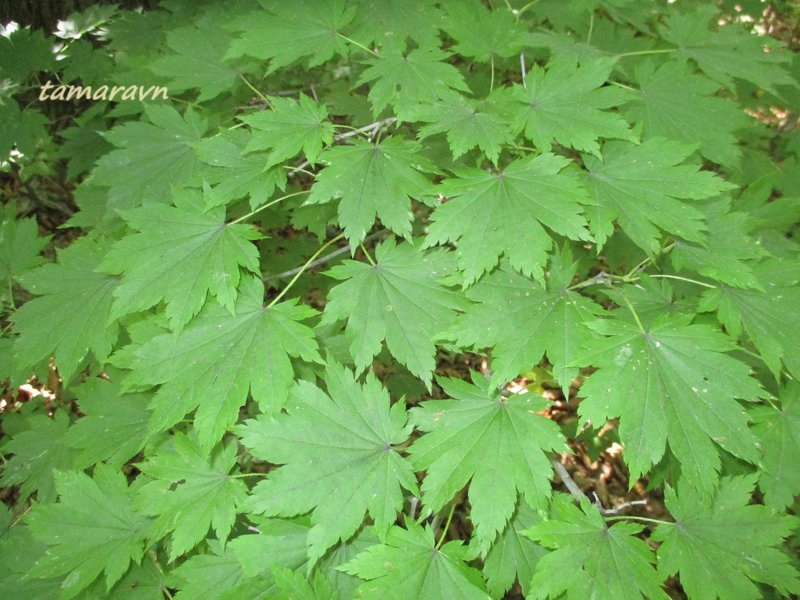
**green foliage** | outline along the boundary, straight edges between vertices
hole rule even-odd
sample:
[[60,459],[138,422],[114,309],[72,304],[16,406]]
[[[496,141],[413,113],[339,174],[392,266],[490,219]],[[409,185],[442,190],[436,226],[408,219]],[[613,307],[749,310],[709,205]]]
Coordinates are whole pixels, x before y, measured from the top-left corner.
[[[53,35],[14,26],[0,30],[0,380],[0,454],[0,595],[17,598],[340,599],[664,598],[684,594],[692,600],[800,595],[797,558],[800,439],[800,144],[786,134],[797,126],[797,60],[792,51],[791,12],[781,3],[725,2],[374,0],[239,0],[225,4],[166,0],[154,11],[93,8],[60,22]],[[164,87],[170,98],[49,100],[39,97],[43,84]]]
[[664,600],[668,598],[661,588],[659,577],[652,565],[654,558],[652,551],[645,542],[634,536],[644,528],[640,523],[617,523],[609,527],[597,509],[585,500],[579,508],[562,500],[554,501],[552,518],[536,525],[524,533],[544,546],[553,550],[539,559],[531,583],[531,598],[538,599],[558,597],[565,592],[567,598],[621,598],[634,600],[644,597]]

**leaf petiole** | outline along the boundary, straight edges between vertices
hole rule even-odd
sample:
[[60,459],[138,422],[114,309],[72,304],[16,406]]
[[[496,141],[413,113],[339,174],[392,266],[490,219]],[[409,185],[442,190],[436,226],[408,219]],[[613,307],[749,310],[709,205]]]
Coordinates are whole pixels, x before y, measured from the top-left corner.
[[239,223],[263,210],[272,206],[286,199],[308,193],[311,191],[309,190],[303,190],[291,193],[280,197],[259,207],[256,209],[228,223],[230,225]]
[[444,526],[441,531],[441,534],[435,548],[437,550],[441,547],[445,539],[448,530],[451,523],[454,512],[455,506],[455,501],[453,501],[446,521]]
[[302,267],[288,283],[284,289],[268,304],[267,309],[278,303],[304,272],[308,269],[310,264],[323,252],[330,246],[344,238],[344,233],[341,233],[324,244],[310,257]]

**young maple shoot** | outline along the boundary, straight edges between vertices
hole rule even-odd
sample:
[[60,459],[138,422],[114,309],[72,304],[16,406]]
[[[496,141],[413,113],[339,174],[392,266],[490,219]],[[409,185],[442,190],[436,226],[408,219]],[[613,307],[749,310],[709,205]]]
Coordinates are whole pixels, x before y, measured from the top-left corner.
[[[12,598],[372,598],[397,600],[619,598],[753,599],[797,596],[800,474],[800,143],[788,134],[797,128],[796,15],[787,3],[607,0],[593,2],[445,0],[326,0],[206,2],[171,0],[149,10],[89,8],[44,31],[11,25],[0,28],[0,195],[0,381],[0,454],[0,596]],[[160,100],[45,100],[41,81],[104,87],[119,81],[169,90]]]

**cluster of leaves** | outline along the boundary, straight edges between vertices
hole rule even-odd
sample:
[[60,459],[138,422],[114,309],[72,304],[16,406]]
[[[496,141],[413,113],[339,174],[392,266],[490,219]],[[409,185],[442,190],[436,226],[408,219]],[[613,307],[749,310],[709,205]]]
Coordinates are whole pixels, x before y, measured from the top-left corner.
[[[14,504],[0,504],[0,587],[8,598],[64,598],[501,598],[517,584],[527,598],[663,598],[680,587],[693,600],[800,594],[800,577],[785,542],[798,527],[795,498],[800,488],[800,308],[800,145],[771,117],[799,104],[800,61],[729,3],[618,0],[509,2],[329,0],[202,2],[170,0],[155,12],[89,11],[61,24],[56,37],[8,27],[0,41],[0,159],[24,182],[66,165],[80,210],[66,223],[81,235],[46,262],[35,222],[7,202],[0,219],[0,271],[5,323],[0,344],[0,375],[15,387],[56,365],[63,384],[56,405],[33,401],[4,407],[0,485],[13,490]],[[595,504],[554,491],[552,458],[568,451],[577,434],[548,417],[550,402],[536,393],[511,393],[505,384],[537,366],[567,398],[577,390],[579,427],[616,429],[632,486],[642,477],[666,503],[662,518],[608,516]],[[90,102],[55,136],[39,86],[49,80],[66,85],[160,85],[169,89],[169,101]],[[492,369],[463,378],[437,376],[437,358],[466,351],[487,357]],[[447,531],[456,508],[464,525]]]

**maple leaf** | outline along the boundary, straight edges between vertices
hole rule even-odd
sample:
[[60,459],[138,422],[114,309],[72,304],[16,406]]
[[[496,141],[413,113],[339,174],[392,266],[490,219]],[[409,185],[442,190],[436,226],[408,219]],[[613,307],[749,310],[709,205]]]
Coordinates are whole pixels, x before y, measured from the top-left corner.
[[794,467],[800,463],[800,385],[795,381],[790,381],[780,396],[780,406],[757,406],[748,411],[754,423],[752,431],[760,441],[763,455],[758,484],[764,495],[764,501],[767,506],[782,509],[792,504],[795,496],[800,494],[800,471]]
[[308,554],[312,565],[332,545],[351,536],[363,522],[365,512],[369,512],[379,530],[386,530],[403,506],[402,487],[415,494],[417,486],[410,464],[394,447],[405,442],[410,432],[403,403],[390,406],[389,396],[375,377],[369,374],[363,385],[358,384],[350,371],[330,361],[325,373],[327,394],[309,382],[299,381],[293,389],[287,413],[248,421],[239,431],[243,443],[255,457],[285,466],[270,472],[266,480],[259,483],[243,506],[243,510],[274,516],[292,516],[313,510],[312,519],[313,526],[308,535]]
[[[59,411],[51,417],[39,414],[26,417],[24,421],[24,429],[15,433],[2,446],[3,454],[14,454],[11,458],[5,460],[0,482],[2,486],[18,485],[20,498],[25,501],[35,491],[40,502],[53,502],[56,497],[54,470],[72,468],[75,460],[75,453],[65,443],[65,437],[69,424],[69,418],[65,412]],[[11,423],[6,422],[3,428],[11,434]]]
[[[286,519],[249,515],[256,525],[259,532],[257,535],[241,535],[230,540],[228,544],[240,562],[244,576],[247,580],[256,578],[262,589],[268,589],[273,593],[277,592],[272,569],[276,567],[308,572],[310,566],[307,555],[307,537],[312,526],[308,517],[298,517]],[[360,582],[358,578],[337,570],[338,566],[348,561],[356,555],[378,542],[378,538],[368,528],[362,528],[348,541],[337,544],[327,552],[315,565],[313,571],[323,573],[326,577],[345,598],[355,597],[355,589]]]
[[32,74],[39,72],[52,72],[56,70],[56,55],[53,51],[51,40],[47,38],[43,30],[23,27],[12,30],[8,30],[6,35],[0,36],[0,69],[3,79],[8,79],[18,82],[24,82]]
[[632,121],[642,123],[643,139],[662,137],[699,145],[698,150],[704,157],[723,165],[735,168],[741,155],[734,132],[748,125],[751,121],[735,102],[714,96],[719,89],[719,84],[701,75],[691,72],[686,64],[673,59],[656,68],[651,61],[644,62],[636,70],[635,78],[640,88],[626,113]]
[[36,563],[29,573],[31,577],[68,576],[62,583],[60,599],[65,600],[75,597],[99,575],[104,572],[107,590],[124,575],[132,562],[139,562],[145,551],[144,543],[149,527],[149,520],[133,510],[124,475],[102,464],[96,467],[93,478],[81,472],[56,472],[55,479],[60,501],[55,504],[39,504],[32,510],[27,520],[34,537],[49,547],[47,551]]
[[747,234],[752,227],[752,217],[749,213],[730,211],[730,202],[723,200],[707,204],[703,209],[708,225],[708,236],[705,247],[676,239],[670,257],[676,269],[689,268],[703,275],[735,287],[763,289],[754,272],[754,261],[764,256],[765,252],[759,243]]
[[224,546],[216,540],[208,540],[211,552],[207,554],[196,554],[169,572],[180,592],[175,596],[176,600],[190,600],[194,598],[203,598],[207,600],[216,600],[225,598],[233,600],[239,588],[237,588],[245,579],[242,570],[242,566],[235,554],[230,544]]
[[295,301],[278,303],[270,307],[263,307],[264,288],[261,279],[249,277],[242,280],[234,315],[218,305],[208,305],[179,334],[165,333],[154,336],[119,360],[120,365],[133,369],[124,382],[128,386],[162,384],[150,405],[154,408],[150,430],[164,430],[178,422],[188,412],[196,409],[193,428],[197,431],[201,447],[208,450],[220,439],[227,428],[235,423],[249,391],[264,411],[280,410],[293,380],[293,370],[289,357],[300,357],[307,361],[323,362],[317,351],[312,329],[298,322],[317,314],[309,307],[296,305]]
[[173,29],[167,33],[167,45],[173,53],[156,59],[149,67],[154,73],[168,78],[170,92],[178,92],[194,88],[199,89],[198,102],[210,100],[230,90],[239,77],[239,70],[233,66],[222,61],[234,36],[221,28],[199,28],[191,26]]
[[501,598],[514,584],[515,578],[519,583],[525,595],[530,591],[530,582],[535,570],[536,563],[547,551],[522,533],[542,521],[541,515],[529,506],[521,498],[513,515],[500,535],[491,546],[484,562],[483,572],[489,593],[496,598]]
[[777,378],[781,370],[781,362],[794,376],[800,376],[800,355],[797,351],[797,343],[800,338],[800,289],[797,284],[800,279],[800,269],[794,259],[775,258],[763,261],[753,269],[762,290],[740,289],[724,286],[704,292],[699,305],[699,311],[716,311],[719,320],[733,338],[738,339],[743,331],[758,350],[763,361]]
[[542,225],[575,240],[590,240],[581,204],[590,200],[574,174],[561,171],[571,163],[568,159],[548,153],[513,161],[502,171],[494,173],[476,169],[460,169],[456,171],[457,178],[446,180],[439,188],[440,192],[452,198],[433,212],[425,246],[456,242],[459,268],[463,271],[465,284],[470,284],[497,264],[500,256],[505,255],[514,269],[542,281],[544,264],[554,243]]
[[314,573],[313,579],[309,581],[303,574],[284,568],[275,568],[273,572],[277,585],[282,593],[281,597],[289,598],[293,600],[339,600],[341,597],[338,591],[333,587],[328,579],[318,571]]
[[[85,415],[71,425],[64,438],[64,443],[69,447],[80,451],[74,461],[74,467],[84,468],[104,461],[112,467],[120,468],[135,455],[143,449],[148,438],[148,425],[150,414],[147,409],[150,399],[146,394],[122,394],[117,383],[95,378],[84,382],[74,390],[80,411]],[[109,374],[110,369],[105,369],[105,374]]]
[[47,546],[34,539],[29,527],[19,524],[10,527],[12,514],[6,503],[0,503],[0,552],[4,558],[0,566],[0,588],[5,596],[12,598],[58,598],[61,591],[62,577],[51,577],[33,578],[27,575],[38,558],[45,553]]
[[584,155],[584,161],[589,172],[588,185],[593,193],[597,206],[587,210],[591,232],[601,247],[614,231],[613,223],[616,219],[623,232],[635,243],[647,252],[657,252],[659,248],[659,230],[663,230],[693,242],[703,242],[705,225],[702,211],[685,200],[698,200],[712,197],[735,186],[708,172],[699,170],[697,166],[680,164],[693,153],[693,148],[681,142],[659,138],[652,138],[637,146],[624,142],[612,142],[605,144],[602,151],[603,162],[590,155]]
[[585,324],[603,312],[600,306],[576,292],[568,290],[576,271],[577,264],[572,262],[571,252],[567,245],[562,252],[552,256],[545,287],[504,267],[484,277],[465,292],[468,298],[478,303],[469,307],[451,330],[459,344],[480,347],[492,347],[492,386],[501,385],[514,378],[522,371],[540,362],[545,354],[552,364],[555,377],[567,394],[570,384],[578,371],[576,367],[568,366],[584,344],[595,336]]
[[[415,41],[419,47],[430,47],[439,43],[439,26],[443,17],[433,0],[418,0],[411,4],[399,3],[394,0],[370,0],[372,1],[360,4],[356,16],[350,25],[353,29],[352,38],[362,41],[366,46],[370,42],[388,44],[390,39],[403,43],[409,38]],[[433,78],[428,84],[436,85],[437,81]]]
[[247,152],[269,149],[271,153],[266,163],[267,167],[273,166],[293,157],[302,151],[310,163],[315,162],[324,145],[329,145],[333,142],[334,126],[327,120],[328,114],[326,106],[315,102],[304,94],[300,94],[299,100],[274,96],[267,97],[272,109],[261,111],[239,118],[253,129],[253,135],[246,147]]
[[755,599],[763,597],[756,583],[765,583],[776,588],[785,597],[800,592],[800,579],[788,556],[777,547],[800,523],[796,517],[777,514],[764,506],[748,505],[757,474],[733,478],[723,478],[713,499],[704,497],[687,482],[679,482],[677,491],[668,486],[665,491],[666,506],[676,522],[657,525],[652,540],[661,542],[658,552],[658,568],[663,577],[679,573],[681,584],[689,597],[704,600],[719,598]]
[[307,202],[308,204],[323,203],[339,198],[339,221],[353,250],[366,237],[366,233],[372,226],[377,215],[385,227],[406,238],[411,234],[411,215],[409,197],[418,198],[428,194],[433,186],[420,171],[436,172],[435,168],[431,162],[419,155],[419,145],[396,137],[388,137],[374,144],[358,140],[353,145],[333,147],[324,151],[319,159],[330,164],[318,174]]
[[797,84],[781,64],[790,62],[790,56],[775,49],[769,52],[764,50],[770,38],[745,31],[739,24],[727,24],[715,32],[708,28],[708,23],[718,21],[718,8],[712,5],[700,5],[692,12],[682,14],[676,11],[667,16],[664,24],[658,28],[664,39],[678,46],[676,54],[680,58],[693,60],[710,77],[735,92],[734,79],[742,79],[770,92],[776,93],[776,86]]
[[395,526],[390,529],[383,544],[375,545],[358,555],[340,568],[367,581],[358,589],[358,597],[370,599],[406,600],[410,598],[424,598],[428,600],[449,600],[453,598],[468,600],[490,600],[484,589],[480,572],[466,564],[471,557],[460,541],[453,540],[438,547],[435,543],[433,531],[429,528],[424,528],[412,520],[408,520],[406,529]]
[[44,140],[49,139],[48,128],[48,119],[39,111],[33,108],[20,109],[16,102],[6,102],[0,106],[0,156],[5,160],[14,147],[20,152],[29,155],[36,153],[39,146]]
[[450,55],[437,47],[423,46],[406,53],[403,48],[392,47],[385,49],[378,58],[367,60],[368,67],[361,74],[358,84],[371,83],[368,97],[376,116],[387,106],[391,104],[400,120],[407,120],[408,110],[418,104],[431,102],[448,97],[454,91],[470,91],[458,69],[443,61]]
[[560,500],[553,503],[553,519],[536,524],[524,533],[544,546],[553,550],[538,560],[528,596],[532,600],[561,597],[565,593],[568,598],[613,598],[623,600],[638,600],[643,597],[666,600],[670,597],[661,588],[661,578],[653,567],[653,552],[645,542],[637,537],[644,527],[637,523],[619,522],[608,528],[597,508],[584,500],[580,509],[567,501]]
[[12,302],[13,298],[10,291],[14,280],[42,264],[44,260],[40,253],[48,243],[50,236],[38,237],[38,227],[35,219],[27,218],[21,219],[17,217],[17,210],[13,202],[0,207],[0,277],[3,281],[3,289],[0,293],[0,298],[5,302]]
[[689,324],[692,317],[677,316],[658,319],[645,330],[619,317],[597,321],[588,325],[605,338],[590,342],[574,363],[600,367],[582,384],[581,393],[584,397],[579,409],[581,417],[599,426],[608,419],[620,417],[619,434],[625,449],[624,457],[633,481],[663,457],[666,444],[681,464],[682,477],[703,493],[710,494],[716,485],[721,460],[715,443],[741,459],[754,463],[758,462],[757,440],[748,429],[746,413],[735,399],[754,401],[763,393],[757,381],[749,376],[749,366],[723,353],[737,348],[728,338],[708,325]]
[[12,358],[15,368],[31,367],[52,354],[64,382],[68,383],[89,352],[101,363],[108,357],[117,338],[118,325],[110,316],[112,295],[118,284],[118,278],[97,271],[106,251],[105,243],[95,238],[87,237],[75,242],[67,248],[58,252],[58,263],[44,265],[17,278],[20,284],[38,297],[29,301],[13,313],[12,319],[20,336],[15,340]]
[[[203,169],[204,185],[204,195],[207,207],[221,206],[243,197],[249,197],[251,209],[265,204],[276,188],[285,189],[286,183],[286,171],[268,166],[269,154],[262,152],[245,153],[245,147],[252,138],[252,134],[243,130],[237,129],[223,132],[219,135],[204,139],[193,146],[200,161],[209,166]],[[208,194],[205,183],[215,184]]]
[[202,450],[196,441],[176,431],[170,438],[170,443],[160,445],[155,453],[135,466],[148,478],[136,490],[136,504],[144,514],[156,517],[152,526],[154,534],[150,538],[161,538],[170,533],[170,545],[169,556],[171,561],[190,550],[207,535],[209,527],[213,527],[218,540],[224,543],[235,521],[237,507],[247,496],[246,485],[240,480],[231,478],[230,473],[237,461],[237,449],[235,441],[216,447],[210,456]]
[[480,374],[472,372],[472,384],[456,379],[436,379],[451,399],[426,401],[411,411],[415,427],[426,433],[411,445],[409,454],[416,469],[428,471],[421,487],[426,512],[438,511],[463,487],[470,481],[468,496],[471,506],[470,518],[474,522],[478,546],[483,553],[487,552],[496,535],[503,530],[513,513],[520,494],[531,506],[544,507],[550,495],[552,468],[544,452],[566,450],[563,437],[555,423],[537,414],[548,406],[547,400],[529,394],[504,397]]
[[107,209],[130,209],[144,202],[162,202],[169,198],[168,190],[196,182],[200,167],[191,145],[200,141],[208,125],[189,108],[183,117],[170,105],[145,103],[145,113],[151,123],[127,122],[102,135],[117,148],[101,157],[92,175],[92,184],[109,187]]
[[455,264],[451,254],[440,250],[425,251],[408,243],[397,245],[390,237],[375,248],[376,262],[374,266],[354,261],[347,261],[327,271],[327,275],[341,281],[330,290],[322,321],[323,325],[347,318],[346,332],[350,341],[350,350],[359,371],[365,370],[380,351],[384,339],[392,355],[429,386],[435,363],[436,348],[433,339],[444,331],[456,316],[455,309],[461,308],[462,302],[456,293],[445,288],[439,281],[454,270]]
[[213,294],[224,307],[233,312],[240,280],[240,267],[257,274],[260,270],[258,249],[249,241],[262,237],[248,224],[225,224],[225,209],[220,207],[205,211],[200,192],[196,190],[175,191],[174,206],[156,204],[121,213],[130,227],[137,231],[117,242],[109,251],[102,266],[105,271],[122,274],[122,281],[114,291],[115,300],[111,312],[112,318],[147,309],[163,300],[167,303],[166,314],[174,330],[178,331],[195,316],[205,303],[208,295]]
[[461,55],[473,58],[479,62],[488,62],[497,57],[509,57],[517,55],[530,43],[530,38],[523,21],[521,23],[510,10],[499,9],[489,11],[479,0],[451,1],[444,3],[447,16],[442,25],[443,29],[456,41],[454,48]]
[[542,151],[549,151],[554,140],[562,145],[599,156],[598,138],[615,138],[633,140],[633,136],[627,124],[619,115],[601,110],[622,104],[626,98],[618,89],[602,86],[608,80],[616,61],[608,58],[596,58],[584,61],[579,65],[574,58],[567,57],[553,59],[548,65],[547,69],[534,65],[526,77],[525,86],[513,86],[514,98],[524,106],[515,110],[514,131],[524,131],[524,135]]
[[406,108],[403,118],[409,121],[424,121],[430,123],[419,129],[418,135],[419,139],[424,139],[438,133],[445,133],[454,158],[457,158],[477,146],[492,162],[496,164],[503,145],[513,143],[514,137],[506,117],[508,90],[504,88],[498,88],[484,100],[473,100],[457,94],[449,94],[443,99],[430,104],[421,104],[417,103]]
[[247,26],[241,36],[232,42],[225,58],[234,58],[246,55],[265,60],[270,59],[267,75],[302,58],[307,58],[308,68],[324,63],[335,55],[346,56],[349,48],[339,31],[354,19],[356,8],[340,0],[298,0],[291,3],[271,3],[271,12],[260,11],[251,13],[245,21]]
[[264,576],[271,580],[271,566],[298,569],[307,562],[307,536],[311,527],[307,517],[298,517],[289,519],[266,517],[251,516],[257,526],[258,534],[240,535],[230,540],[228,546],[240,562],[242,571],[245,578]]

